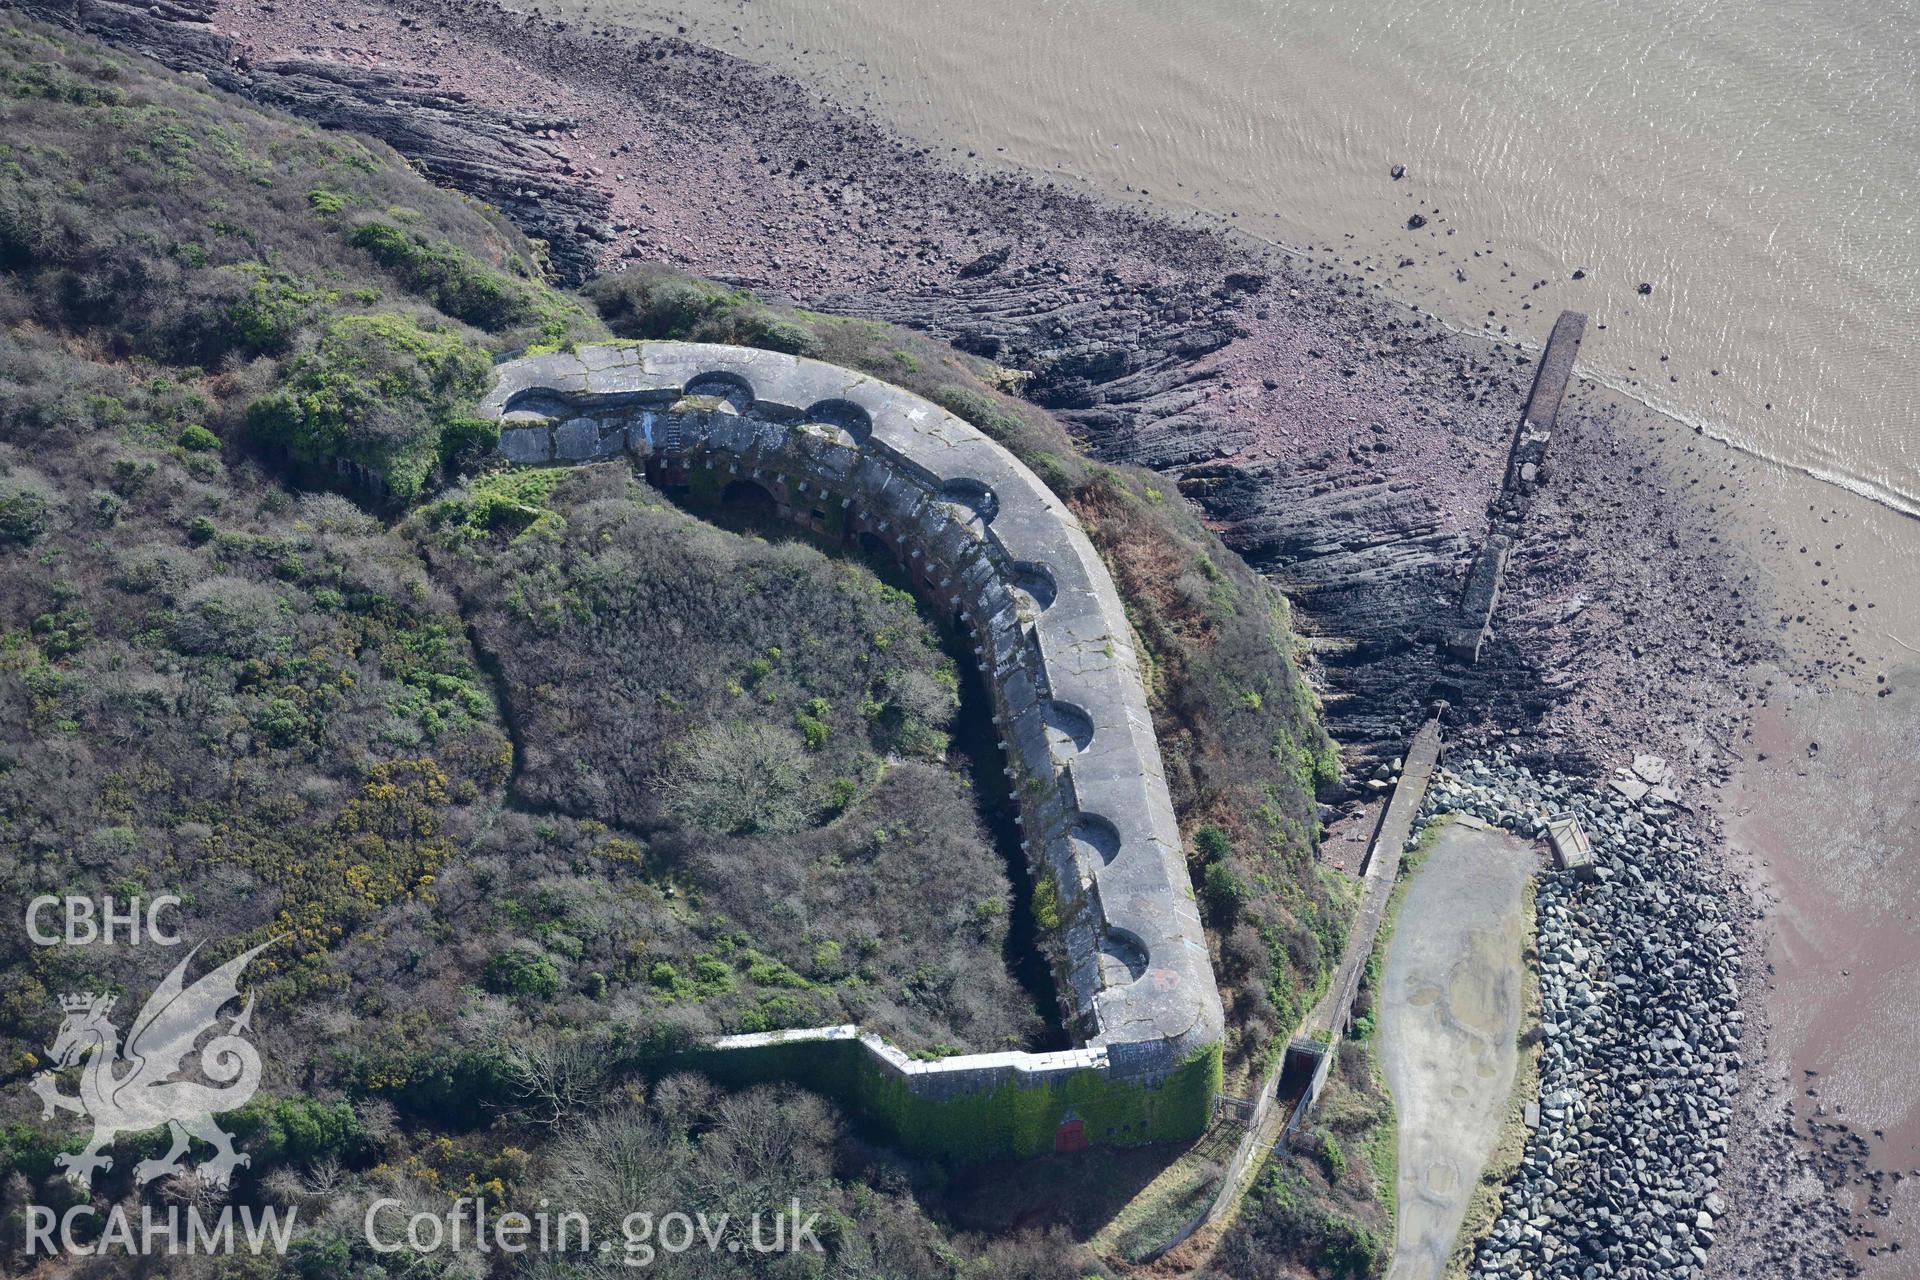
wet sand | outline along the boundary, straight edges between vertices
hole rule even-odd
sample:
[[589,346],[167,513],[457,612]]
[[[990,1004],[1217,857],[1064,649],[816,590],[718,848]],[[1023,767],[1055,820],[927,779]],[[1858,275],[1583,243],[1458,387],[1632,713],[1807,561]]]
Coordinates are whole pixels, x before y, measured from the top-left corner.
[[[1760,939],[1766,964],[1756,997],[1766,1055],[1746,1083],[1752,1122],[1748,1141],[1761,1151],[1791,1149],[1801,1178],[1851,1214],[1831,1221],[1869,1275],[1912,1275],[1906,1251],[1920,1217],[1920,882],[1920,664],[1888,674],[1889,695],[1803,688],[1787,683],[1755,716],[1736,774],[1724,797],[1727,843],[1768,917]],[[1743,1223],[1729,1256],[1774,1257],[1795,1215],[1793,1197],[1753,1198],[1781,1209],[1780,1221],[1759,1217]],[[1831,1211],[1823,1204],[1809,1211],[1817,1220]]]
[[[1737,1209],[1711,1263],[1715,1277],[1828,1276],[1850,1261],[1864,1276],[1906,1280],[1920,1214],[1920,967],[1920,593],[1897,565],[1920,541],[1920,523],[1764,463],[1633,405],[1612,414],[1610,434],[1642,454],[1639,488],[1619,507],[1573,526],[1568,508],[1604,502],[1610,476],[1586,477],[1577,453],[1557,453],[1570,472],[1542,519],[1547,544],[1597,540],[1649,543],[1664,535],[1641,507],[1684,497],[1693,529],[1724,549],[1719,591],[1738,592],[1749,626],[1695,628],[1697,660],[1661,671],[1630,643],[1572,654],[1602,627],[1635,627],[1643,617],[1684,618],[1692,585],[1667,582],[1657,559],[1640,575],[1616,573],[1610,591],[1590,595],[1592,581],[1531,583],[1524,565],[1506,611],[1509,634],[1548,622],[1525,642],[1575,668],[1618,664],[1606,702],[1620,720],[1587,727],[1610,763],[1626,763],[1639,740],[1673,759],[1703,832],[1725,836],[1720,876],[1726,892],[1751,901],[1747,1065],[1725,1192]],[[1580,712],[1565,704],[1547,715],[1569,732]],[[1577,427],[1574,450],[1595,447],[1595,438]]]
[[[1649,748],[1673,758],[1704,826],[1724,811],[1768,862],[1782,909],[1762,922],[1756,946],[1813,960],[1781,964],[1773,988],[1754,991],[1756,1018],[1777,1028],[1749,1052],[1751,1079],[1780,1081],[1808,1067],[1858,1081],[1841,1105],[1883,1118],[1869,1163],[1916,1166],[1888,1098],[1920,1098],[1913,1072],[1870,1088],[1876,1061],[1865,1048],[1829,1054],[1823,1045],[1877,1045],[1888,1021],[1913,1021],[1899,902],[1873,919],[1874,943],[1846,954],[1808,950],[1804,937],[1853,938],[1861,909],[1831,895],[1864,875],[1860,862],[1830,864],[1817,837],[1790,834],[1807,815],[1859,813],[1880,824],[1912,811],[1914,749],[1898,728],[1920,646],[1920,589],[1898,570],[1920,552],[1920,523],[1738,452],[1589,381],[1574,387],[1550,456],[1553,472],[1517,549],[1496,623],[1492,661],[1518,694],[1462,730],[1461,746],[1498,737],[1523,751],[1577,754],[1603,771]],[[1245,245],[1033,184],[993,180],[890,138],[881,128],[746,65],[670,42],[628,45],[609,35],[560,30],[476,5],[414,5],[409,14],[330,0],[227,4],[218,19],[256,58],[301,55],[425,72],[473,100],[571,115],[578,123],[561,137],[582,177],[612,191],[617,230],[605,261],[654,258],[814,305],[946,286],[973,257],[1003,243],[1067,280],[1117,273],[1153,284],[1210,281],[1247,258]],[[1385,299],[1376,276],[1284,261],[1228,346],[1197,359],[1196,402],[1224,407],[1234,433],[1195,445],[1201,456],[1232,463],[1325,459],[1327,486],[1408,495],[1424,542],[1476,542],[1530,371],[1526,350],[1410,329],[1420,316]],[[1790,750],[1748,761],[1747,722],[1771,704],[1788,739],[1861,737],[1846,771],[1777,772]],[[1773,1146],[1768,1127],[1743,1131],[1751,1147],[1746,1222],[1791,1203],[1787,1184],[1819,1168],[1820,1153]],[[1714,786],[1739,775],[1741,801],[1722,810]],[[1887,858],[1920,861],[1895,824]],[[1723,869],[1728,893],[1748,892],[1744,865]],[[1816,921],[1770,941],[1774,921]],[[1906,1260],[1875,1258],[1889,1277]],[[1727,1275],[1759,1272],[1730,1260]],[[1852,973],[1837,989],[1828,969]]]

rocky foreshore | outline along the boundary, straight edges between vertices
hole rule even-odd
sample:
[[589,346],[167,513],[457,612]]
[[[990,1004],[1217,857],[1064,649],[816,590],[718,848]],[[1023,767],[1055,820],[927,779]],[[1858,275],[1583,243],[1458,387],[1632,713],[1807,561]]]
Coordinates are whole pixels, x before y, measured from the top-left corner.
[[[659,260],[818,310],[889,320],[926,330],[1019,372],[1027,395],[1062,416],[1097,455],[1154,466],[1209,512],[1230,544],[1287,590],[1312,641],[1333,730],[1360,775],[1394,757],[1436,690],[1468,717],[1534,723],[1556,701],[1566,665],[1606,666],[1605,680],[1645,681],[1646,660],[1579,643],[1549,672],[1532,644],[1497,636],[1481,674],[1432,644],[1436,626],[1450,623],[1458,578],[1480,541],[1532,371],[1530,352],[1478,343],[1385,298],[1339,263],[1317,264],[1212,228],[1099,202],[1038,178],[984,171],[903,143],[865,116],[818,100],[804,86],[681,39],[559,20],[474,0],[422,0],[402,10],[350,0],[196,1],[172,11],[109,0],[17,0],[29,13],[104,37],[321,124],[380,136],[434,178],[494,203],[547,246],[565,279],[632,260]],[[1508,591],[1549,617],[1591,566],[1585,558],[1518,556]],[[1698,580],[1705,549],[1661,530],[1662,581]],[[1618,454],[1587,454],[1563,473],[1617,493],[1627,480]],[[1649,610],[1641,638],[1662,641],[1663,613]]]
[[1426,801],[1426,820],[1445,812],[1467,813],[1535,840],[1546,836],[1548,816],[1575,813],[1593,844],[1590,880],[1562,870],[1539,877],[1536,900],[1542,1020],[1538,1103],[1520,1170],[1506,1188],[1500,1215],[1475,1255],[1474,1274],[1487,1277],[1692,1277],[1704,1271],[1726,1205],[1719,1192],[1742,1056],[1739,995],[1743,945],[1706,870],[1710,863],[1676,810],[1642,785],[1597,792],[1555,773],[1536,775],[1502,753],[1437,774]]
[[[674,37],[557,19],[480,0],[164,0],[0,0],[4,6],[101,37],[318,123],[373,133],[437,179],[494,203],[550,249],[557,274],[568,281],[633,260],[657,260],[817,309],[900,321],[944,336],[1027,376],[1027,392],[1070,422],[1092,452],[1161,468],[1237,549],[1284,587],[1351,778],[1385,780],[1431,698],[1451,701],[1447,738],[1462,753],[1508,745],[1535,766],[1584,774],[1642,744],[1666,752],[1704,786],[1740,760],[1739,728],[1761,697],[1762,665],[1784,660],[1764,586],[1724,522],[1742,487],[1715,456],[1650,452],[1668,430],[1647,431],[1602,391],[1576,384],[1554,437],[1551,473],[1509,562],[1493,637],[1476,667],[1450,661],[1431,636],[1435,619],[1452,620],[1460,578],[1485,529],[1532,364],[1530,352],[1459,335],[1384,296],[1360,263],[1326,245],[1317,261],[1268,251],[1210,227],[1088,199],[1046,179],[992,171],[914,143],[786,78]],[[1786,1063],[1763,1057],[1764,1019],[1747,1035],[1747,1091],[1724,1191],[1734,1202],[1713,1269],[1723,1275],[1834,1275],[1842,1228],[1824,1227],[1788,1266],[1773,1257],[1788,1225],[1807,1234],[1810,1202],[1867,1177],[1856,1159],[1819,1151],[1810,1172],[1796,1097],[1817,1140],[1835,1123]],[[1638,1055],[1658,1045],[1647,996],[1587,977],[1585,994],[1602,1013],[1564,1019],[1565,1081],[1638,1080],[1637,1105],[1576,1114],[1558,1149],[1539,1136],[1521,1185],[1544,1189],[1547,1166],[1569,1217],[1502,1218],[1519,1257],[1568,1237],[1590,1201],[1630,1227],[1638,1205],[1573,1157],[1653,1099],[1683,1098]],[[1677,940],[1712,892],[1737,911],[1746,891],[1716,871],[1682,866],[1693,847],[1670,815],[1646,815],[1606,858],[1641,872],[1567,890],[1567,936],[1589,950],[1588,973],[1610,953],[1580,932]],[[1539,340],[1546,317],[1515,302],[1490,323]],[[1364,828],[1367,816],[1342,800],[1323,816]],[[1664,1160],[1665,1141],[1623,1158],[1630,1162]],[[1849,655],[1838,632],[1822,641],[1836,663]],[[1670,1232],[1679,1264],[1694,1265],[1691,1246]],[[1749,992],[1765,984],[1764,965],[1748,963]]]

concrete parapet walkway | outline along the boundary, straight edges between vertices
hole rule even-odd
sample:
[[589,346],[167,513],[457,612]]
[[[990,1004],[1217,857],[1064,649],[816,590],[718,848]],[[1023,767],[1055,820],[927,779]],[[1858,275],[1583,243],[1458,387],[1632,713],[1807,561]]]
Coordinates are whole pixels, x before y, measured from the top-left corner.
[[[918,396],[848,369],[778,353],[708,344],[650,342],[600,345],[505,363],[482,410],[501,424],[500,452],[514,463],[540,465],[632,456],[672,477],[721,491],[734,484],[759,486],[782,514],[822,533],[871,538],[892,551],[922,590],[969,631],[989,687],[1030,862],[1057,893],[1062,924],[1056,963],[1071,1031],[1100,1058],[1080,1064],[1138,1083],[1165,1077],[1222,1041],[1223,1016],[1126,614],[1108,571],[1070,509],[1012,454],[969,424]],[[976,1071],[1002,1081],[1010,1064],[957,1059],[921,1064],[876,1044],[905,1080]]]

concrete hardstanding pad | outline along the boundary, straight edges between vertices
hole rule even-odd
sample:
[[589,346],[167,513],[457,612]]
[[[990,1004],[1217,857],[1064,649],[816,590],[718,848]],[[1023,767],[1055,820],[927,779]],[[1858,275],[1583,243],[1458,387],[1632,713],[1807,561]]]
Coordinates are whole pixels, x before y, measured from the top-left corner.
[[1397,1237],[1389,1280],[1428,1280],[1441,1275],[1473,1189],[1498,1136],[1512,1086],[1524,989],[1522,958],[1526,932],[1524,888],[1537,863],[1529,844],[1501,830],[1473,828],[1448,822],[1410,883],[1388,946],[1380,1003],[1379,1046],[1384,1072],[1398,1112],[1399,1171]]

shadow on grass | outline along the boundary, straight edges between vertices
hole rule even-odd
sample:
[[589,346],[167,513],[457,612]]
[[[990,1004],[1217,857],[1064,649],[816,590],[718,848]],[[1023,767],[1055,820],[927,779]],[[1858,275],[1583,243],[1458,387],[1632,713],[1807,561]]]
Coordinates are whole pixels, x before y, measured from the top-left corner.
[[1028,1227],[1065,1226],[1076,1240],[1087,1241],[1097,1234],[1164,1172],[1200,1144],[1201,1140],[1122,1149],[1103,1148],[1020,1161],[991,1162],[956,1172],[937,1206],[960,1228],[993,1233]]

